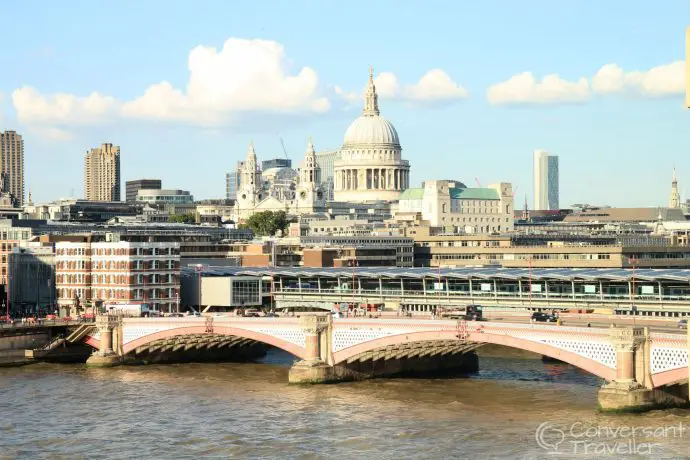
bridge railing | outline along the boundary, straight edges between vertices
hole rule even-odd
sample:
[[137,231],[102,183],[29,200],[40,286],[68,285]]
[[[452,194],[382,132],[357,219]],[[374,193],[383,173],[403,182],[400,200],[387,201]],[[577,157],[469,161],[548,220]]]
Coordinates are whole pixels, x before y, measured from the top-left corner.
[[20,329],[24,328],[27,329],[39,327],[62,326],[68,326],[93,323],[94,319],[70,320],[65,320],[57,319],[55,320],[38,320],[30,322],[13,321],[9,322],[0,322],[0,329]]

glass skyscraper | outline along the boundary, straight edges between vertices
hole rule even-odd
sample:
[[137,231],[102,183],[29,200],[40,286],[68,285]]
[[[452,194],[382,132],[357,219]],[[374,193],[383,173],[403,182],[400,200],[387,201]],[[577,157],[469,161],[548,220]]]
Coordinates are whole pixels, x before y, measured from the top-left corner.
[[541,150],[536,150],[534,153],[533,175],[534,173],[534,210],[559,210],[559,173],[558,156],[549,154],[548,152]]

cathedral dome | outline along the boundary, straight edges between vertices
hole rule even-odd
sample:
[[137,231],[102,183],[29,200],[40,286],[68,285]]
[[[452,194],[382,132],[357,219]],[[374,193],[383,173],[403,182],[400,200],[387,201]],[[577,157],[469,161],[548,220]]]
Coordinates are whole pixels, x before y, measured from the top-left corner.
[[344,140],[344,147],[366,144],[385,144],[399,146],[399,140],[397,131],[389,121],[379,115],[362,115],[351,124],[346,132]]

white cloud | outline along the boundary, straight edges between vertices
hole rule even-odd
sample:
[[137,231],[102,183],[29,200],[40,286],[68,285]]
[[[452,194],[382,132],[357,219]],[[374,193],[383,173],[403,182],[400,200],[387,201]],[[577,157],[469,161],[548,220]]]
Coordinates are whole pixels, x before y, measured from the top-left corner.
[[576,103],[586,101],[590,96],[589,81],[584,77],[575,82],[571,82],[563,79],[556,74],[546,75],[541,82],[537,81],[531,72],[523,72],[512,77],[506,81],[490,86],[487,92],[487,100],[494,105],[518,105],[543,104]]
[[335,85],[333,89],[335,94],[340,97],[346,101],[350,104],[358,103],[362,99],[362,95],[354,91],[350,92],[345,91],[341,86]]
[[283,45],[273,41],[230,38],[219,52],[213,47],[198,46],[191,51],[188,58],[189,80],[185,91],[175,88],[166,81],[150,86],[141,97],[123,105],[123,115],[130,117],[189,120],[220,121],[237,112],[325,112],[331,108],[328,99],[319,95],[319,84],[316,72],[308,67],[304,67],[295,75],[288,74]]
[[34,126],[29,128],[30,133],[39,137],[45,140],[57,142],[63,142],[68,141],[74,139],[71,133],[62,129],[50,127],[40,127]]
[[381,72],[375,79],[375,83],[378,95],[383,98],[401,99],[412,102],[425,103],[431,103],[446,102],[467,98],[469,93],[460,85],[453,81],[449,75],[441,69],[432,69],[422,76],[417,83],[408,85],[401,85],[396,75],[390,72]]
[[432,69],[423,76],[416,84],[406,87],[404,91],[407,98],[411,100],[420,101],[437,101],[461,99],[468,97],[467,91],[461,86],[453,81],[450,76],[440,69]]
[[685,93],[685,61],[676,61],[672,63],[653,67],[646,71],[636,71],[626,72],[616,64],[608,64],[603,66],[592,79],[592,86],[595,91],[601,94],[607,94],[625,92],[630,92],[649,97],[660,97]]
[[79,97],[69,94],[61,93],[45,96],[41,94],[34,88],[25,86],[14,91],[12,95],[13,104],[17,113],[18,121],[25,123],[33,123],[46,124],[50,123],[63,124],[83,124],[98,123],[115,114],[118,108],[118,103],[113,97],[103,96],[96,92],[86,97]]
[[390,72],[381,72],[374,80],[378,96],[384,98],[394,98],[402,96],[400,85],[396,76],[396,75]]
[[233,120],[239,113],[248,112],[294,113],[325,112],[330,109],[330,101],[321,95],[317,73],[312,68],[304,67],[295,74],[289,73],[283,46],[275,41],[229,38],[220,51],[213,47],[197,46],[188,55],[189,80],[184,90],[176,88],[166,80],[149,86],[140,98],[121,102],[110,96],[104,96],[95,92],[86,98],[64,93],[44,95],[34,88],[26,87],[15,90],[12,98],[19,120],[28,124],[85,124],[105,121],[114,116],[129,118],[175,120],[187,121],[198,124],[215,124]]

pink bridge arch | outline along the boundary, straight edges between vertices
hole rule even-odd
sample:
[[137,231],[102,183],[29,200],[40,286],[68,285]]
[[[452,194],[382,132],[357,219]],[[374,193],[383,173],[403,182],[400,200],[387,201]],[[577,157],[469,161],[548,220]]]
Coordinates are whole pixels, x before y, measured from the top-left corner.
[[[279,348],[303,360],[307,353],[304,348],[279,338],[261,332],[240,328],[223,326],[215,329],[212,335],[219,335],[234,336],[249,339]],[[158,340],[188,335],[201,335],[208,334],[206,326],[201,324],[197,326],[186,326],[173,328],[145,335],[124,344],[123,345],[123,353],[127,354],[140,347]],[[85,343],[95,348],[99,348],[100,340],[90,336],[85,339]]]
[[657,388],[658,387],[668,386],[688,381],[688,367],[682,367],[676,369],[660,372],[652,375],[651,378],[653,387]]
[[[549,345],[502,334],[495,334],[484,332],[470,332],[466,338],[470,342],[500,345],[532,352],[560,360],[608,381],[614,380],[617,371],[591,359],[566,350]],[[342,363],[353,357],[366,352],[371,351],[391,345],[397,345],[415,342],[423,342],[446,340],[457,340],[457,331],[423,331],[398,334],[367,341],[338,351],[333,354],[334,364]]]

